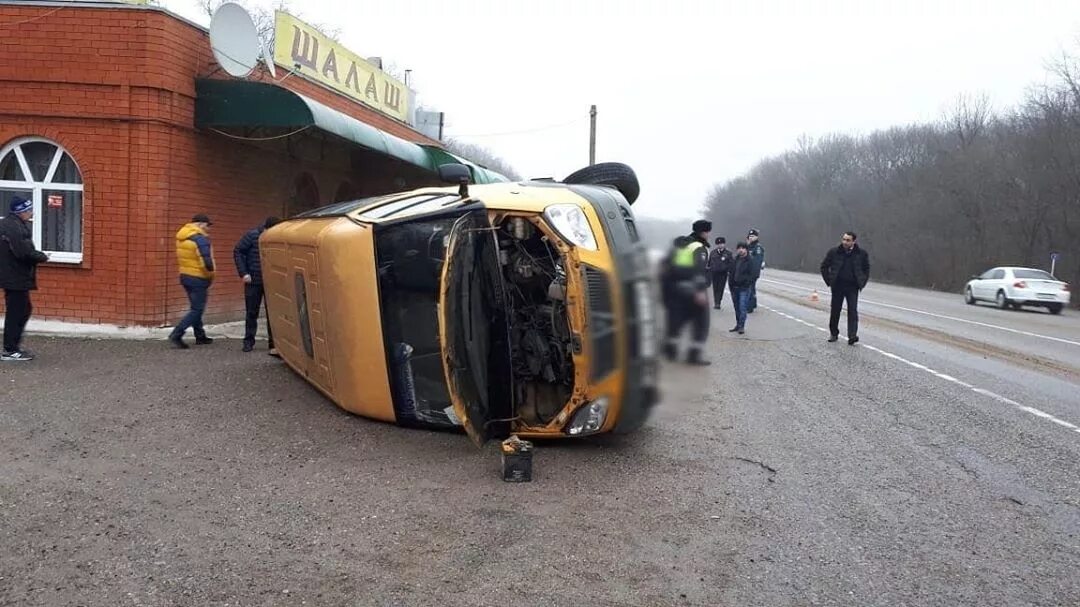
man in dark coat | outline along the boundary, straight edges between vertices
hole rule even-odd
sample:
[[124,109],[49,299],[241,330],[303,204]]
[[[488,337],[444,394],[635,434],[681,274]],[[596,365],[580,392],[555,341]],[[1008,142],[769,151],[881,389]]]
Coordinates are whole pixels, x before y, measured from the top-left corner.
[[0,222],[0,287],[5,291],[5,318],[3,340],[3,349],[0,353],[0,361],[33,361],[33,355],[21,349],[21,339],[32,312],[30,292],[37,289],[36,272],[38,264],[48,261],[48,255],[37,250],[33,242],[30,223],[33,219],[33,202],[16,196],[11,200],[9,212]]
[[686,324],[692,324],[693,332],[687,360],[690,365],[711,365],[702,355],[709,329],[708,289],[711,282],[708,276],[708,239],[712,226],[708,220],[699,220],[692,224],[692,233],[678,241],[670,255],[669,267],[671,287],[671,309],[667,331],[667,341],[664,347],[665,356],[671,361],[677,358],[680,336]]
[[752,287],[760,274],[760,264],[749,252],[748,246],[744,241],[737,244],[734,265],[731,273],[730,284],[731,295],[736,315],[736,326],[728,331],[745,334],[745,327]]
[[870,271],[869,254],[858,246],[856,233],[848,231],[843,234],[840,246],[829,250],[820,267],[821,274],[825,284],[831,288],[831,311],[829,328],[830,332],[829,343],[836,342],[839,337],[839,320],[845,299],[848,307],[848,342],[851,346],[858,342],[858,295],[868,282]]
[[[234,261],[239,275],[245,286],[246,319],[243,352],[251,352],[254,348],[260,310],[263,306],[265,296],[258,240],[264,231],[280,222],[278,217],[268,217],[262,225],[249,231],[239,240],[234,249]],[[271,355],[276,355],[270,323],[269,315],[267,310],[268,345]]]
[[708,263],[708,267],[712,280],[714,309],[721,309],[723,297],[729,274],[733,266],[734,259],[731,251],[726,249],[726,238],[718,237],[715,241],[715,248],[711,251]]

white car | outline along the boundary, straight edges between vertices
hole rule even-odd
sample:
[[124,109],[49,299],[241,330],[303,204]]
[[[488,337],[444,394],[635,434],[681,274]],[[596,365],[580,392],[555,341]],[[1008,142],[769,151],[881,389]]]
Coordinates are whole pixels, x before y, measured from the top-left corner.
[[1068,284],[1059,280],[1044,270],[1014,267],[999,267],[988,270],[980,276],[973,277],[965,286],[964,295],[966,303],[973,305],[978,301],[992,301],[1001,309],[1011,306],[1015,309],[1025,306],[1045,307],[1053,314],[1059,314],[1070,302],[1070,289]]

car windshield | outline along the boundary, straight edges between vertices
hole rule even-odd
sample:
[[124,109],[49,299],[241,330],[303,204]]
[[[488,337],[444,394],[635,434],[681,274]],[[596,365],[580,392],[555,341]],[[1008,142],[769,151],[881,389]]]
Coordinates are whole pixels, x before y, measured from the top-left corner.
[[1047,272],[1041,270],[1027,269],[1017,269],[1013,271],[1015,278],[1020,279],[1026,279],[1045,280],[1056,281],[1057,279]]

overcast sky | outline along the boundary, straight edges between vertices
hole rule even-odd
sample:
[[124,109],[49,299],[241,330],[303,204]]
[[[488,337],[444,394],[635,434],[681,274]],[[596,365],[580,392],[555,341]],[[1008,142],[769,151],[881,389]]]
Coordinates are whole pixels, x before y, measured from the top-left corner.
[[[1046,65],[1065,50],[1080,54],[1080,0],[879,1],[569,0],[422,0],[367,2],[336,0],[294,0],[289,6],[306,20],[339,26],[341,43],[363,56],[378,56],[410,70],[423,105],[447,112],[447,134],[488,147],[511,162],[525,177],[562,177],[588,163],[588,105],[598,105],[598,160],[624,161],[635,168],[643,186],[636,212],[646,215],[688,217],[696,213],[712,185],[740,175],[759,160],[792,147],[801,135],[817,136],[832,132],[864,133],[889,126],[936,119],[961,94],[987,94],[996,110],[1019,102],[1027,88],[1047,80]],[[195,0],[164,0],[169,10],[208,25]],[[272,0],[252,0],[250,4],[273,5]]]

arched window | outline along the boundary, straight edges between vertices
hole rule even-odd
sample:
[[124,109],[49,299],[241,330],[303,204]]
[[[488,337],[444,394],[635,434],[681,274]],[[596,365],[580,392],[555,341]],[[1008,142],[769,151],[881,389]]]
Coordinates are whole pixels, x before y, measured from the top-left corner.
[[302,212],[314,209],[319,207],[319,194],[318,187],[314,179],[310,173],[305,172],[296,177],[294,194],[287,210],[287,216],[292,216]]
[[332,202],[350,201],[358,198],[355,188],[350,181],[342,181],[339,185],[334,199]]
[[13,197],[32,199],[34,205],[33,240],[38,248],[50,253],[50,261],[64,263],[81,263],[83,254],[83,182],[81,173],[73,158],[58,144],[45,139],[28,137],[14,140],[0,150],[0,214],[6,215]]

